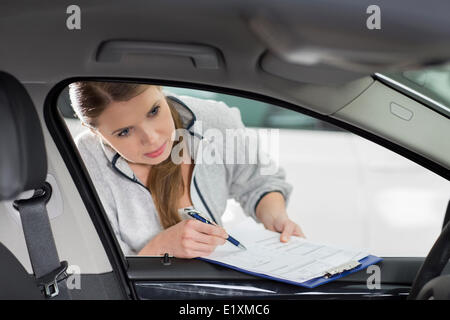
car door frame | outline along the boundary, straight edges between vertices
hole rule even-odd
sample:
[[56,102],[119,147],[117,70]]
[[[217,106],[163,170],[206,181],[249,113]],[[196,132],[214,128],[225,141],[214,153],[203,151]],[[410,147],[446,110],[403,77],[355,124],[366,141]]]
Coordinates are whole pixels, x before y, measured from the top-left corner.
[[[276,292],[269,297],[273,299],[298,298],[362,298],[372,299],[377,298],[400,298],[405,297],[424,258],[386,258],[378,264],[381,269],[381,288],[369,289],[367,280],[371,276],[366,273],[359,272],[326,284],[315,289],[309,289],[298,287],[288,289],[280,284],[247,275],[218,266],[212,266],[202,261],[171,258],[170,266],[165,266],[161,261],[162,257],[124,257],[94,187],[78,154],[74,142],[57,109],[57,102],[59,95],[67,85],[74,81],[93,80],[92,77],[73,77],[59,82],[49,92],[44,103],[44,119],[48,129],[77,187],[103,246],[120,285],[127,297],[133,299],[158,298],[158,294],[152,290],[154,296],[142,296],[142,287],[152,285],[161,286],[161,282],[190,288],[200,282],[209,284],[216,288],[217,284],[240,283],[245,287],[253,287]],[[213,91],[261,101],[303,113],[334,125],[367,139],[399,154],[449,180],[449,174],[441,165],[392,142],[349,124],[290,103],[255,93],[204,85],[176,81],[160,80],[161,81],[120,77],[94,77],[96,81],[132,82]],[[243,296],[217,294],[206,291],[202,286],[206,299],[215,298],[237,298]],[[282,291],[277,292],[276,288],[283,288]]]

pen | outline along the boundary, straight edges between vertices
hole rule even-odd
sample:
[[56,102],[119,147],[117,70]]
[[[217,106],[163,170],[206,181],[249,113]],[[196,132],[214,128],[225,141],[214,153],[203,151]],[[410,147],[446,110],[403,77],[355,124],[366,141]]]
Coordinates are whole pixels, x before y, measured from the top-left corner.
[[[195,219],[208,224],[214,225],[216,225],[211,222],[203,217],[198,211],[191,209],[189,209],[185,211],[187,214]],[[232,237],[233,236],[228,235],[228,237],[226,240],[230,242],[234,245],[243,250],[246,250],[246,247],[239,242],[239,241]]]

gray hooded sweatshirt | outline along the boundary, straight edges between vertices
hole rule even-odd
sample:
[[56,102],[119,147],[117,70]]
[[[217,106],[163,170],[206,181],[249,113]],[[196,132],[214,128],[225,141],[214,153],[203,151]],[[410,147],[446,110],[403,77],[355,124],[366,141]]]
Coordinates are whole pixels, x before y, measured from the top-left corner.
[[[275,191],[283,195],[287,204],[293,187],[285,181],[285,171],[280,167],[276,167],[275,163],[266,152],[263,162],[260,151],[255,161],[239,161],[233,156],[249,152],[249,143],[244,142],[244,135],[238,133],[233,144],[224,142],[228,129],[244,129],[239,109],[235,107],[230,108],[225,103],[184,96],[167,96],[167,101],[179,112],[182,123],[187,132],[184,136],[189,154],[195,164],[190,185],[190,193],[193,206],[207,218],[222,226],[221,217],[225,211],[228,199],[233,198],[239,202],[245,213],[258,221],[255,215],[255,208],[265,194]],[[79,135],[75,141],[82,159],[83,160],[122,250],[125,255],[135,255],[155,236],[163,230],[149,189],[135,175],[124,158],[90,131],[86,131]],[[265,168],[271,168],[272,174],[262,174]],[[226,161],[231,158],[235,161]]]

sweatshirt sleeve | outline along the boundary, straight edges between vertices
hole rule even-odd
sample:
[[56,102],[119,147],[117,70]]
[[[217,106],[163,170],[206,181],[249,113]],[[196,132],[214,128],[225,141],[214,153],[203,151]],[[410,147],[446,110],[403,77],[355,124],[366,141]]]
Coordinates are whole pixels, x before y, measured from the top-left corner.
[[[234,163],[225,162],[227,167],[229,192],[230,196],[239,202],[245,213],[257,220],[255,209],[257,205],[264,195],[270,192],[278,192],[282,194],[287,207],[293,186],[285,180],[285,170],[276,163],[270,155],[261,148],[260,143],[262,143],[261,139],[268,139],[268,136],[258,135],[256,130],[248,129],[243,125],[240,112],[238,108],[229,108],[226,119],[228,129],[237,129],[233,135],[234,142],[233,146],[229,146],[228,136],[225,141],[225,152],[233,154]],[[239,155],[244,159],[246,161],[239,161]]]
[[76,140],[76,144],[82,159],[97,193],[109,221],[112,229],[124,255],[134,255],[136,254],[127,243],[122,240],[118,224],[117,208],[113,194],[110,187],[103,177],[102,170],[109,169],[107,166],[107,159],[102,154],[97,152],[96,148],[101,147],[96,139],[86,139],[82,137]]

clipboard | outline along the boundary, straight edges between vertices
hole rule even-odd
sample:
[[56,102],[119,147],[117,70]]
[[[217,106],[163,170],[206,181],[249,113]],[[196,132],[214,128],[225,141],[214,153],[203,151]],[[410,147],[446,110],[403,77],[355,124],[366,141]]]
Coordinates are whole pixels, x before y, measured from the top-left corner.
[[219,265],[241,272],[255,276],[272,280],[286,283],[298,286],[309,288],[314,288],[321,285],[335,280],[346,276],[364,269],[371,265],[375,264],[383,260],[382,258],[372,255],[368,255],[368,256],[358,261],[358,264],[351,268],[345,268],[350,262],[345,264],[340,268],[334,268],[333,273],[320,277],[316,278],[303,282],[297,282],[289,280],[283,278],[279,278],[271,276],[265,274],[252,272],[238,267],[214,260],[199,257],[195,259],[197,259]]
[[252,218],[248,218],[229,230],[249,249],[243,252],[227,242],[208,256],[197,258],[198,259],[251,275],[308,288],[313,288],[346,276],[366,268],[383,260],[366,252],[344,247],[337,247],[294,237],[289,243],[281,243],[279,239],[279,233],[265,229],[261,224],[257,224]]

